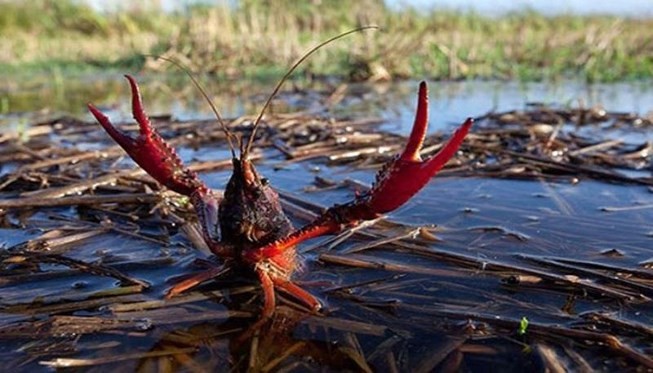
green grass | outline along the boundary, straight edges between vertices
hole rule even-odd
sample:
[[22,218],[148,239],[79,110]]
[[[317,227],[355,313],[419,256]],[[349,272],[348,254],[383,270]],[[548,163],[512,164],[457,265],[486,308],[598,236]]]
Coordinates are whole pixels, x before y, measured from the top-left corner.
[[324,1],[315,6],[299,5],[289,0],[241,0],[238,7],[196,6],[177,13],[164,13],[154,5],[114,13],[101,13],[72,0],[49,1],[34,0],[0,2],[0,32],[3,36],[3,50],[0,54],[0,66],[5,73],[77,70],[160,70],[170,68],[167,63],[143,55],[154,54],[176,59],[195,70],[231,77],[252,77],[267,71],[284,70],[313,45],[340,32],[365,24],[380,25],[383,31],[361,33],[327,46],[302,66],[301,70],[320,75],[334,75],[353,80],[395,78],[469,79],[474,78],[535,80],[573,78],[595,81],[630,80],[653,77],[653,19],[624,19],[606,16],[563,16],[549,17],[526,11],[494,18],[468,12],[437,11],[429,12],[409,10],[398,12],[387,9],[381,0],[367,0],[351,3],[344,0]]

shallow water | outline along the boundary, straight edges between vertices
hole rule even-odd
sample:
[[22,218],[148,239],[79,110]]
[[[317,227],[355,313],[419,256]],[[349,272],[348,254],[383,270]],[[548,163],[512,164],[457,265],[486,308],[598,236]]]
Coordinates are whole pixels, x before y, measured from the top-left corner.
[[[653,85],[649,81],[602,84],[588,84],[570,80],[552,83],[492,81],[430,82],[431,132],[460,124],[467,116],[475,117],[492,111],[519,110],[533,103],[553,104],[557,106],[586,107],[600,106],[606,110],[642,114],[653,113]],[[33,117],[71,115],[88,120],[92,119],[86,108],[86,103],[91,102],[104,107],[115,121],[131,119],[128,84],[120,75],[86,76],[52,79],[44,76],[19,85],[4,87],[4,112],[0,117],[0,127],[13,130],[30,122]],[[381,117],[387,121],[382,129],[407,135],[412,124],[417,86],[416,80],[403,82],[349,85],[344,101],[326,109],[336,114],[351,114],[357,117]],[[151,115],[169,114],[181,120],[214,118],[209,106],[185,75],[166,76],[159,74],[138,76],[146,108]],[[276,83],[273,79],[266,82],[239,81],[221,82],[204,76],[200,81],[206,87],[224,118],[236,117],[246,114],[256,114]],[[338,85],[332,82],[294,82],[297,91],[293,91],[290,82],[280,94],[280,104],[271,108],[279,112],[304,110],[321,112],[325,110],[324,103]]]
[[[479,177],[438,177],[404,206],[388,215],[390,220],[401,224],[382,231],[390,236],[420,225],[433,225],[438,241],[420,240],[419,247],[384,245],[354,253],[349,252],[373,238],[355,236],[329,249],[321,238],[302,245],[306,264],[295,278],[308,290],[326,303],[325,317],[306,316],[283,297],[277,315],[256,340],[258,363],[268,365],[288,351],[296,351],[277,364],[291,371],[330,369],[422,370],[445,369],[450,366],[467,371],[484,371],[490,363],[497,371],[546,370],[539,348],[550,343],[573,369],[582,366],[567,349],[582,355],[593,367],[611,371],[632,364],[628,354],[605,347],[603,342],[583,344],[590,336],[572,337],[553,328],[617,335],[620,341],[643,355],[653,352],[645,342],[653,322],[652,281],[600,287],[629,277],[621,272],[638,271],[651,276],[653,195],[646,186],[613,184],[580,177],[580,182],[500,179]],[[14,370],[45,370],[61,358],[84,359],[91,367],[136,370],[245,370],[254,347],[239,348],[237,340],[261,309],[255,282],[243,274],[204,285],[200,291],[163,303],[164,293],[180,276],[198,271],[192,260],[203,257],[175,224],[138,219],[109,213],[98,208],[66,207],[7,214],[0,235],[0,247],[7,248],[51,230],[67,228],[82,232],[97,228],[106,214],[118,228],[155,238],[151,241],[110,230],[63,249],[67,258],[111,266],[151,285],[146,291],[133,290],[113,278],[74,271],[62,264],[41,264],[40,271],[22,279],[10,264],[0,297],[0,360]],[[593,106],[601,103],[607,110],[645,113],[653,108],[653,92],[646,84],[585,85],[569,82],[559,85],[492,82],[431,83],[431,131],[447,131],[468,116],[479,116],[491,111],[523,109],[531,102]],[[329,108],[314,104],[328,98],[329,87],[326,83],[309,92],[284,92],[275,110],[305,110],[359,118],[380,116],[387,121],[378,129],[406,135],[411,126],[417,82],[354,86],[339,105]],[[324,207],[352,199],[353,190],[343,188],[307,193],[316,175],[339,182],[349,178],[371,183],[375,172],[351,166],[328,166],[321,160],[288,164],[280,152],[270,148],[258,167],[274,187]],[[151,80],[142,87],[150,114],[171,114],[181,119],[211,117],[192,87],[183,92]],[[235,86],[232,94],[215,99],[227,118],[256,110],[267,91]],[[127,83],[110,79],[108,96],[85,97],[105,107],[116,121],[129,118]],[[224,146],[212,144],[196,148],[184,148],[179,152],[184,161],[222,159],[230,156]],[[81,143],[53,137],[68,147],[103,148],[111,143],[99,134]],[[651,132],[626,127],[619,136],[636,145],[651,139]],[[223,188],[230,171],[214,171],[201,174],[211,188]],[[607,323],[591,323],[593,313],[645,328],[625,331]],[[517,322],[526,317],[533,324],[525,336],[517,334]],[[586,135],[615,137],[595,126],[578,130]],[[107,163],[114,168],[131,168],[132,162],[124,159]],[[335,263],[342,258],[364,261],[368,267]],[[515,285],[509,279],[529,273],[533,279]],[[79,327],[90,318],[99,318],[89,331]],[[82,99],[71,99],[70,108],[82,106]],[[69,113],[89,119],[86,113],[74,110]],[[14,170],[4,166],[2,176]],[[629,295],[636,288],[642,297]],[[8,123],[18,116],[4,116]],[[1,198],[15,197],[4,191]],[[297,226],[304,221],[295,215]]]

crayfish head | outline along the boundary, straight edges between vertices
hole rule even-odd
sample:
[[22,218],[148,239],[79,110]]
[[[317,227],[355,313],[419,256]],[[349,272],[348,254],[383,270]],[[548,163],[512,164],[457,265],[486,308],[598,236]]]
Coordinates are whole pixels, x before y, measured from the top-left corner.
[[292,229],[291,223],[282,210],[278,195],[272,188],[266,178],[261,177],[250,160],[245,157],[233,158],[233,172],[224,192],[224,197],[219,208],[219,217],[222,240],[232,243],[241,250],[264,245],[288,234]]

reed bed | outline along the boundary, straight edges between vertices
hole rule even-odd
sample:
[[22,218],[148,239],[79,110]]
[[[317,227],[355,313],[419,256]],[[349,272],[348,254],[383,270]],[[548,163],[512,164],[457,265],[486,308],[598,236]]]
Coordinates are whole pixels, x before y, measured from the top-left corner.
[[653,74],[653,45],[650,38],[651,20],[598,16],[565,15],[549,17],[527,11],[495,17],[466,12],[443,10],[388,9],[381,0],[316,2],[311,5],[297,6],[295,2],[284,0],[262,1],[242,1],[235,5],[196,6],[168,14],[153,4],[103,13],[73,1],[25,1],[0,3],[0,30],[4,37],[0,63],[8,74],[38,71],[53,73],[83,71],[95,73],[113,69],[166,69],[170,67],[148,56],[161,55],[181,61],[197,72],[208,72],[227,78],[263,76],[289,65],[316,43],[350,28],[374,24],[383,28],[380,32],[368,32],[331,46],[303,67],[305,74],[337,76],[349,80],[381,80],[414,77],[440,79],[491,78],[528,80],[574,78],[596,81],[650,78]]

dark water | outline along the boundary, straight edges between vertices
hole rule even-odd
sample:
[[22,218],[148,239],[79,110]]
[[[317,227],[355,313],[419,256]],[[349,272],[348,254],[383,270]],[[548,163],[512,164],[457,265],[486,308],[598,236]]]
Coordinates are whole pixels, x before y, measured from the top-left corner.
[[[56,264],[41,265],[41,274],[0,283],[0,361],[15,371],[51,370],[51,366],[65,366],[67,357],[91,370],[120,369],[130,371],[328,370],[477,371],[544,371],[551,368],[543,350],[552,348],[559,362],[573,371],[585,365],[604,371],[645,366],[641,359],[591,336],[576,336],[573,332],[595,332],[599,335],[615,335],[624,345],[642,356],[653,353],[646,339],[652,336],[653,193],[646,186],[613,184],[581,177],[579,183],[466,177],[435,178],[421,193],[388,217],[399,225],[388,228],[370,228],[371,233],[400,234],[422,225],[433,226],[437,241],[419,240],[418,247],[385,245],[355,253],[349,251],[372,238],[356,236],[330,248],[323,237],[302,245],[304,268],[295,275],[298,283],[325,302],[324,317],[306,315],[283,296],[274,319],[256,337],[241,344],[237,340],[255,319],[260,307],[255,282],[244,273],[202,286],[201,291],[163,303],[164,292],[184,274],[196,272],[195,258],[204,258],[174,226],[112,216],[124,230],[149,234],[166,242],[149,241],[110,230],[65,249],[65,257],[93,263],[102,262],[151,285],[147,291],[128,292],[114,278],[87,274]],[[584,85],[571,82],[558,85],[491,82],[431,83],[431,131],[447,130],[468,116],[525,107],[530,102],[593,106],[601,103],[607,110],[646,113],[653,108],[653,92],[647,84]],[[287,164],[279,153],[270,149],[258,168],[276,188],[322,206],[345,202],[354,195],[349,188],[307,193],[316,175],[337,181],[353,178],[370,184],[375,172],[347,166],[327,166],[320,160]],[[416,82],[350,87],[350,95],[329,111],[334,115],[358,117],[379,116],[388,120],[378,129],[406,134],[411,127]],[[0,229],[0,243],[5,249],[55,229],[90,230],[70,219],[102,213],[73,207],[3,214],[13,228]],[[109,80],[96,86],[95,93],[108,89],[111,95],[86,96],[85,90],[60,107],[55,99],[48,114],[3,115],[4,128],[14,130],[38,117],[64,112],[88,119],[81,106],[85,99],[105,105],[113,118],[129,118],[128,95],[124,82]],[[171,113],[181,119],[211,117],[192,87],[183,92],[151,80],[143,88],[146,104],[151,114]],[[265,96],[266,88],[231,87],[233,94],[218,94],[216,101],[226,117],[253,112]],[[308,93],[284,92],[277,110],[306,110],[324,114],[324,107],[310,102],[327,100],[328,83]],[[181,149],[184,161],[228,158],[223,146]],[[634,145],[651,139],[650,132],[624,129],[617,135]],[[229,176],[228,170],[201,174],[211,188],[223,188]],[[115,324],[83,330],[79,323],[93,316]],[[368,266],[335,264],[334,257],[366,262]],[[524,317],[532,323],[525,335],[517,333],[518,324]],[[626,280],[642,275],[639,285],[612,283],[610,279]],[[109,143],[90,141],[71,145],[94,149]],[[528,275],[535,279],[515,285],[510,278]],[[11,107],[36,110],[26,104],[12,101]],[[111,166],[131,168],[130,161],[123,160]],[[593,322],[595,313],[614,321]],[[5,276],[15,275],[15,267],[5,266]],[[594,136],[617,136],[595,129]],[[2,175],[12,170],[11,165],[3,165]],[[627,296],[636,288],[642,297]],[[293,217],[297,226],[305,222],[298,216]],[[637,171],[647,177],[651,169]]]

